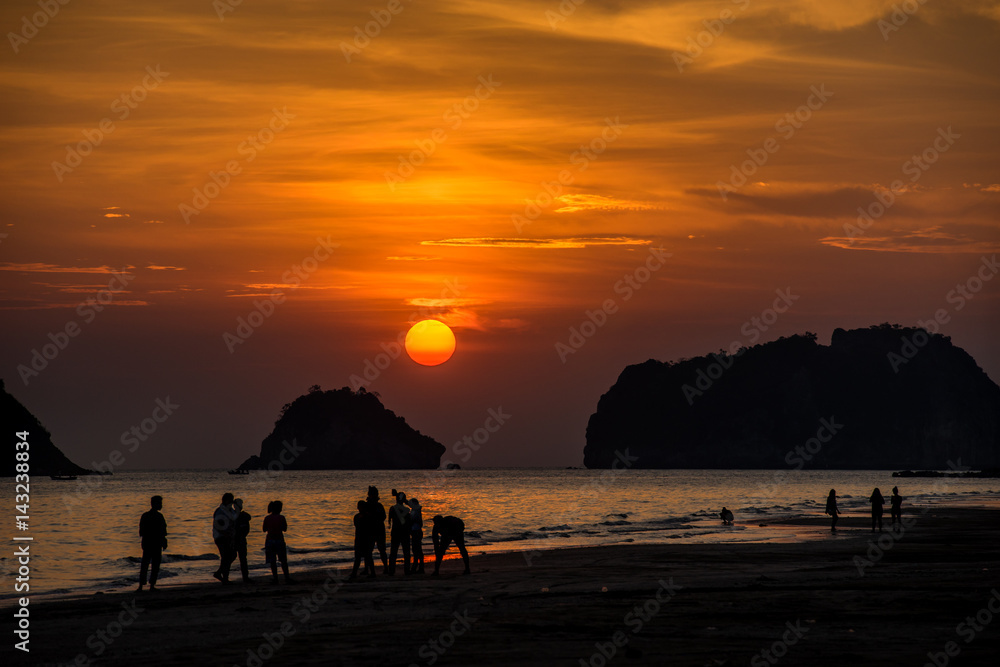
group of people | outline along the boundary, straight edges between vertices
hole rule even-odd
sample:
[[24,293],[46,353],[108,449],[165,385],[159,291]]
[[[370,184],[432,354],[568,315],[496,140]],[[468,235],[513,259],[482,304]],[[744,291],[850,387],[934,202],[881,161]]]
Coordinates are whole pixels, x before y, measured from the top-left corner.
[[[369,486],[367,499],[358,501],[353,523],[355,527],[354,560],[351,578],[357,578],[360,565],[364,562],[363,575],[376,577],[373,552],[377,547],[384,574],[394,575],[401,546],[404,574],[424,574],[422,507],[417,498],[407,499],[405,493],[392,489],[393,504],[387,513],[375,486]],[[250,532],[251,515],[243,510],[243,501],[227,492],[214,512],[212,534],[220,555],[220,564],[212,576],[228,585],[231,566],[238,557],[243,583],[250,583],[247,555],[247,539]],[[151,509],[141,516],[139,526],[142,554],[139,591],[148,583],[151,591],[155,590],[163,550],[167,548],[167,525],[161,513],[163,498],[157,494],[150,499]],[[288,529],[281,500],[270,501],[263,522],[265,561],[270,567],[274,583],[278,583],[277,565],[280,560],[285,582],[292,583],[289,572],[284,534]],[[458,517],[437,515],[433,517],[432,541],[435,553],[433,575],[438,575],[443,556],[454,541],[464,562],[464,574],[470,574],[470,563],[464,537],[465,523]],[[885,500],[877,486],[870,497],[872,524],[872,532],[881,531]],[[840,513],[835,489],[831,489],[827,499],[825,513],[831,516],[831,531],[835,531]],[[901,523],[901,506],[903,498],[894,486],[890,498],[891,524]],[[723,524],[732,525],[734,518],[732,511],[724,507],[720,514]],[[388,558],[386,548],[386,522],[388,518],[390,545]]]
[[[364,574],[374,578],[375,570],[372,553],[377,546],[385,574],[394,574],[400,546],[402,550],[404,574],[424,574],[422,507],[417,498],[407,499],[405,493],[392,491],[395,502],[387,513],[379,498],[378,488],[369,486],[367,500],[359,501],[354,519],[355,533],[353,578],[357,577],[361,560],[365,563]],[[243,583],[250,583],[247,555],[247,539],[251,530],[251,515],[243,510],[243,500],[227,492],[213,514],[212,535],[220,556],[220,564],[212,576],[224,584],[229,584],[231,567],[238,557]],[[148,580],[150,592],[155,590],[163,551],[167,546],[167,525],[162,513],[163,497],[155,494],[150,500],[150,509],[141,516],[139,526],[142,555],[138,590],[142,591]],[[270,567],[274,583],[279,583],[277,565],[280,560],[285,583],[293,583],[289,572],[284,534],[288,529],[281,500],[273,500],[268,505],[268,513],[263,522],[265,561]],[[433,519],[432,541],[435,549],[434,575],[438,575],[443,556],[453,541],[456,545],[464,562],[464,574],[470,574],[470,564],[464,538],[464,522],[457,517],[436,515]],[[390,556],[386,554],[386,518],[390,532]]]
[[[423,547],[423,528],[422,507],[416,497],[407,499],[406,494],[393,489],[392,497],[395,502],[387,511],[381,502],[377,487],[369,486],[366,499],[357,501],[357,512],[353,520],[355,528],[354,559],[351,578],[357,578],[360,565],[364,562],[362,574],[372,577],[376,576],[373,552],[377,547],[384,574],[392,576],[395,572],[401,546],[404,574],[423,574],[425,570]],[[437,515],[433,517],[432,541],[435,552],[434,575],[438,575],[441,561],[452,541],[456,543],[464,564],[464,574],[470,574],[470,564],[464,538],[464,522],[457,517]],[[386,522],[388,518],[390,546],[388,559],[386,551]]]
[[[872,532],[882,531],[882,519],[884,511],[885,498],[877,486],[868,499],[871,506]],[[899,493],[898,488],[894,486],[890,498],[891,526],[901,522],[901,506],[904,499]],[[831,531],[836,531],[836,526],[840,513],[838,509],[835,489],[831,489],[827,499],[825,514],[832,516]]]
[[[870,497],[872,524],[872,533],[877,529],[882,532],[882,522],[885,500],[879,488],[876,487]],[[890,499],[891,526],[901,522],[901,505],[904,498],[899,495],[898,487],[893,487]],[[835,489],[831,489],[827,499],[825,513],[832,517],[831,531],[836,531],[836,526],[840,512],[837,506],[837,498]],[[734,516],[731,510],[724,507],[719,515],[724,525],[733,525]]]

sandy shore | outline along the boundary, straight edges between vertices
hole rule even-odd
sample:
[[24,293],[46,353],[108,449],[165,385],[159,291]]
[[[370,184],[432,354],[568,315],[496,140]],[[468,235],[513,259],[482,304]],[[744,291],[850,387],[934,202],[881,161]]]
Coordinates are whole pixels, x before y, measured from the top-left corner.
[[461,576],[461,561],[446,561],[440,578],[398,575],[348,583],[341,580],[344,570],[293,571],[295,584],[169,586],[169,581],[155,594],[129,592],[33,603],[30,663],[13,645],[10,633],[0,655],[1,664],[206,665],[574,665],[607,663],[663,665],[924,665],[935,653],[939,664],[994,665],[1000,644],[1000,511],[955,509],[913,515],[902,533],[884,533],[879,547],[862,516],[843,518],[837,536],[831,536],[826,518],[782,523],[796,541],[718,545],[672,544],[555,550],[530,554],[505,554],[474,557],[472,576]]

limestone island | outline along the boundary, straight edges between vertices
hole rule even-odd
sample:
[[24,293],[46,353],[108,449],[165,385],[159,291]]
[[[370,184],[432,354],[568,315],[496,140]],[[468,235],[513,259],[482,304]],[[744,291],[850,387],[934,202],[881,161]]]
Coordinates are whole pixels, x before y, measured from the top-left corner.
[[384,407],[377,395],[362,388],[355,392],[348,388],[324,391],[315,384],[308,393],[283,406],[272,431],[262,442],[260,454],[249,457],[237,469],[252,470],[279,466],[287,470],[372,470],[395,469],[437,469],[445,446],[409,426],[403,418]]

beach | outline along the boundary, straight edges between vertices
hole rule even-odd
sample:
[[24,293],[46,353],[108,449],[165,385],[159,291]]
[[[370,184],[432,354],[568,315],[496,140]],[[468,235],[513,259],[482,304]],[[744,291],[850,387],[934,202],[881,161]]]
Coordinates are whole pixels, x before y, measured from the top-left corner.
[[778,521],[791,538],[762,543],[618,545],[473,556],[471,576],[463,576],[460,560],[446,559],[439,576],[401,574],[348,582],[346,568],[297,570],[292,560],[293,585],[273,584],[258,575],[254,583],[175,585],[166,580],[155,593],[104,593],[31,603],[30,661],[8,641],[3,648],[3,664],[198,665],[569,665],[637,664],[664,665],[860,665],[992,665],[1000,649],[1000,623],[991,624],[1000,608],[1000,513],[994,510],[937,508],[904,516],[904,529],[873,533],[865,515],[843,516],[834,537],[822,516]]

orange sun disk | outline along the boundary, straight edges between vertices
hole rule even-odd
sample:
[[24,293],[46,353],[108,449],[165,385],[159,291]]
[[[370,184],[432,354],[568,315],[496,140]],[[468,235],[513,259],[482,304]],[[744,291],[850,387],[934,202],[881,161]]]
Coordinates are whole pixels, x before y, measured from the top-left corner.
[[406,336],[404,345],[408,355],[417,363],[426,366],[435,366],[444,363],[453,355],[456,345],[456,340],[454,334],[448,326],[437,320],[423,320],[413,325]]

